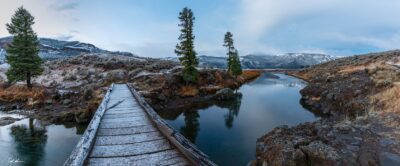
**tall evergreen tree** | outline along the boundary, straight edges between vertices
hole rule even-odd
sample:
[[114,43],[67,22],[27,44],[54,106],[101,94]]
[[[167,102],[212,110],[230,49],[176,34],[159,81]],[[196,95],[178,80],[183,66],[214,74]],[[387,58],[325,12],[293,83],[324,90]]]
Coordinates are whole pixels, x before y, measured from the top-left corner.
[[184,67],[183,72],[183,79],[187,82],[197,82],[198,72],[196,68],[198,64],[198,60],[196,56],[197,53],[195,52],[194,47],[194,41],[195,37],[193,33],[193,26],[195,18],[191,9],[190,9],[186,7],[179,13],[179,17],[178,17],[180,21],[179,26],[181,27],[179,39],[180,41],[176,46],[175,52],[179,57],[179,59],[181,63]]
[[42,59],[38,56],[39,48],[39,44],[37,36],[35,32],[33,31],[32,26],[34,23],[34,18],[24,7],[19,7],[11,19],[11,23],[6,24],[8,32],[13,36],[13,40],[11,44],[9,44],[6,50],[7,52],[6,61],[10,64],[10,68],[6,74],[9,81],[12,82],[26,80],[27,86],[28,88],[32,88],[31,77],[39,75],[44,71],[41,67]]
[[236,77],[237,77],[237,76],[242,74],[242,69],[240,59],[238,53],[238,52],[236,49],[232,57],[231,68],[231,74]]
[[227,48],[227,56],[228,54],[227,63],[227,69],[228,73],[231,73],[231,69],[233,58],[233,56],[235,52],[234,42],[233,38],[233,34],[230,32],[226,32],[225,36],[224,37],[224,42],[223,46]]

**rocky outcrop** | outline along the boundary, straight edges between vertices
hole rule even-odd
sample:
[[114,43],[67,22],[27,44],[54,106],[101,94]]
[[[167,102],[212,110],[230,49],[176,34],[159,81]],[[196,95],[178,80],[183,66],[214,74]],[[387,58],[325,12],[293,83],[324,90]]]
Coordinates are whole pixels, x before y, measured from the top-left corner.
[[225,89],[218,90],[215,94],[214,96],[213,94],[213,98],[221,101],[224,100],[230,100],[236,97],[235,93],[232,89],[228,88],[223,88]]

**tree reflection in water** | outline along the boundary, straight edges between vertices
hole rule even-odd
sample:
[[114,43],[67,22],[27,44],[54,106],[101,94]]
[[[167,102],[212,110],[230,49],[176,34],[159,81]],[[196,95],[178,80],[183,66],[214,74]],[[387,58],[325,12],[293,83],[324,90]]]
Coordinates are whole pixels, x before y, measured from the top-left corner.
[[38,165],[42,158],[43,158],[45,145],[47,140],[46,128],[39,124],[35,124],[33,119],[29,119],[29,126],[23,124],[17,125],[11,127],[11,135],[13,136],[16,150],[18,154],[18,158],[13,160],[18,160],[23,162],[17,164],[33,166]]
[[225,115],[224,116],[225,120],[225,124],[227,128],[232,128],[234,120],[234,118],[238,116],[240,110],[242,95],[243,94],[237,93],[234,99],[217,104],[217,106],[221,107],[222,108],[226,108],[228,109],[228,113]]
[[[216,105],[217,107],[229,109],[227,113],[224,117],[225,124],[227,128],[231,128],[233,125],[234,119],[238,116],[240,109],[242,97],[242,93],[237,93],[234,99],[225,101],[216,101],[210,102],[205,105],[204,104],[199,106],[201,108],[207,108]],[[193,143],[195,143],[197,135],[200,129],[200,124],[199,120],[200,116],[197,110],[198,109],[191,109],[184,111],[183,112],[185,126],[181,127],[180,129],[180,133],[181,133],[188,139]],[[160,115],[163,116],[163,114]]]
[[200,129],[199,122],[199,117],[200,117],[197,111],[186,111],[183,113],[184,115],[185,126],[184,126],[180,128],[180,132],[188,139],[193,143],[195,143],[197,135]]

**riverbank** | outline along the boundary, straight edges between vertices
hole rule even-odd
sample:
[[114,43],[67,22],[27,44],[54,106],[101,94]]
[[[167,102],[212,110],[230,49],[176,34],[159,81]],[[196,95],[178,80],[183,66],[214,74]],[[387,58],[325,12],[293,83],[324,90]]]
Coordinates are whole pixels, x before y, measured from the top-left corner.
[[315,122],[302,124],[291,128],[285,126],[279,127],[258,139],[255,165],[383,165],[395,165],[400,163],[400,109],[398,105],[400,96],[400,88],[399,84],[400,74],[398,67],[400,54],[399,50],[387,52],[343,58],[319,65],[300,71],[292,71],[287,73],[309,82],[308,86],[301,90],[302,102],[311,108],[327,116]]

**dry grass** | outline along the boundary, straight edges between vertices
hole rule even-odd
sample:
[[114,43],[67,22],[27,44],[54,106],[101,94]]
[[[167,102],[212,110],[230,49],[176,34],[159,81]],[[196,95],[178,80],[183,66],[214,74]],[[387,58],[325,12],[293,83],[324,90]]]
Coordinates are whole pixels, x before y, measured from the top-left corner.
[[182,87],[181,87],[179,91],[179,95],[185,97],[189,97],[196,96],[199,92],[198,88],[197,88],[194,86],[184,86]]
[[375,84],[380,85],[387,85],[394,82],[398,81],[399,77],[399,73],[394,70],[389,69],[385,69],[383,68],[374,72],[370,78],[374,81]]
[[34,87],[31,89],[30,89],[23,85],[13,85],[13,86],[6,88],[0,88],[0,101],[8,102],[21,101],[26,101],[29,99],[31,99],[35,101],[39,100],[43,100],[45,97],[45,88],[43,87]]
[[382,136],[395,140],[400,140],[400,115],[399,117],[400,111],[400,85],[394,85],[394,86],[382,92],[370,97],[370,99],[373,105],[369,111],[378,113],[378,115],[381,115],[376,122],[378,124],[372,124],[379,129],[376,131]]
[[370,99],[373,105],[371,109],[371,111],[382,112],[387,112],[385,113],[394,112],[400,112],[400,86],[398,85],[394,85],[394,86],[384,91],[377,94],[373,95]]
[[260,76],[261,75],[261,71],[255,70],[244,70],[242,74],[238,77],[238,80],[243,83],[254,79]]

